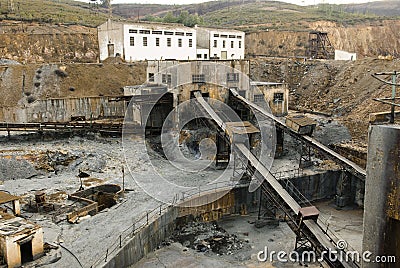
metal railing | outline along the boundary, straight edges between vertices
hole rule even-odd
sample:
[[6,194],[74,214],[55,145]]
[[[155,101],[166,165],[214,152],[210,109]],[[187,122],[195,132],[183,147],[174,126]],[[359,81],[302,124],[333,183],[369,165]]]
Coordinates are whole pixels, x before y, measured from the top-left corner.
[[107,248],[105,252],[97,257],[97,260],[89,267],[97,267],[105,263],[110,260],[111,256],[120,249],[132,238],[141,230],[146,227],[155,220],[161,216],[165,212],[172,207],[177,204],[191,198],[205,194],[219,191],[224,189],[229,190],[229,189],[243,187],[248,186],[248,183],[244,183],[232,181],[228,181],[224,182],[219,182],[211,184],[200,186],[195,189],[192,189],[185,192],[175,195],[171,203],[172,204],[162,204],[150,211],[145,213],[144,215],[123,231],[122,231],[112,244]]
[[97,260],[89,267],[97,267],[109,261],[111,256],[125,245],[130,239],[134,237],[136,233],[142,229],[147,226],[163,214],[163,212],[167,210],[173,206],[171,205],[163,204],[144,214],[144,215],[123,231],[122,231],[112,244],[106,249],[105,253],[97,257]]

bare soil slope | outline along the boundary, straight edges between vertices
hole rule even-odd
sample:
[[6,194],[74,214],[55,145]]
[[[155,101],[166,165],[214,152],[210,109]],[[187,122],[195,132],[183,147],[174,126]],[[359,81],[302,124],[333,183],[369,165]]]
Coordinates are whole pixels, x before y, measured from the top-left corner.
[[[367,134],[369,123],[369,114],[376,112],[390,111],[390,106],[382,104],[373,100],[375,98],[391,96],[391,86],[385,85],[370,75],[377,72],[391,71],[400,69],[400,61],[396,60],[390,61],[377,59],[367,58],[356,61],[307,61],[305,62],[288,59],[261,59],[252,61],[252,79],[255,80],[277,82],[288,82],[291,93],[290,107],[301,110],[311,110],[331,114],[336,119],[344,123],[349,129],[354,142],[366,145],[367,141]],[[388,76],[386,80],[391,79]],[[400,96],[400,92],[396,95]]]
[[[373,100],[375,98],[391,96],[391,86],[385,85],[371,76],[372,73],[388,71],[399,70],[400,66],[400,60],[390,61],[375,59],[362,59],[364,60],[353,62],[322,62],[314,65],[310,65],[307,72],[303,77],[300,85],[296,93],[297,99],[295,103],[301,107],[330,113],[344,123],[349,129],[355,141],[366,143],[369,117],[369,114],[376,112],[390,111],[390,106],[381,104]],[[390,81],[390,76],[385,79]]]

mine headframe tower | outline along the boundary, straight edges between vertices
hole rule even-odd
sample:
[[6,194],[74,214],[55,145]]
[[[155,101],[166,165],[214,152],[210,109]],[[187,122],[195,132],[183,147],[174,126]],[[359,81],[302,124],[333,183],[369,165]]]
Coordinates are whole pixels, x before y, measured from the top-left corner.
[[309,41],[308,48],[306,53],[306,57],[313,59],[334,59],[334,52],[335,54],[334,48],[330,41],[328,37],[328,33],[327,32],[315,31],[311,31],[309,34]]

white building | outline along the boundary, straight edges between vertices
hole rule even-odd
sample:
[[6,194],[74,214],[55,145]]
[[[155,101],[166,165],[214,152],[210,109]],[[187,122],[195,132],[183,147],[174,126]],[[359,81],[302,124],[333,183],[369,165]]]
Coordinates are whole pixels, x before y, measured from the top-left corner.
[[197,35],[197,59],[201,60],[214,59],[228,60],[235,59],[244,59],[245,49],[245,33],[240,31],[235,30],[223,29],[206,28],[200,27],[196,27]]
[[177,60],[192,60],[196,59],[196,30],[182,25],[176,24],[146,23],[125,23],[109,20],[98,27],[98,35],[100,54],[100,61],[104,60],[109,57],[120,57],[127,61],[152,60],[174,59]]
[[178,24],[148,23],[126,23],[109,20],[98,27],[98,36],[101,62],[109,57],[120,57],[126,61],[153,60],[207,60],[211,59],[230,60],[235,60],[244,59],[245,46],[244,41],[245,33],[236,30],[205,28],[199,27],[191,28]]
[[353,53],[345,51],[339,50],[335,50],[335,60],[348,60],[355,61],[357,57],[356,53]]

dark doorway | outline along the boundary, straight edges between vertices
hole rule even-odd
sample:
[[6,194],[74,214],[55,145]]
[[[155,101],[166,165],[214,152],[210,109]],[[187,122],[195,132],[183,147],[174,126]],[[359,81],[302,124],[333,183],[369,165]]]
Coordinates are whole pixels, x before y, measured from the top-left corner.
[[28,262],[33,261],[32,248],[32,240],[26,242],[25,243],[21,243],[20,245],[21,259],[21,263],[25,263]]
[[108,44],[108,57],[114,57],[114,44]]

